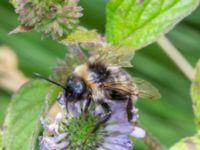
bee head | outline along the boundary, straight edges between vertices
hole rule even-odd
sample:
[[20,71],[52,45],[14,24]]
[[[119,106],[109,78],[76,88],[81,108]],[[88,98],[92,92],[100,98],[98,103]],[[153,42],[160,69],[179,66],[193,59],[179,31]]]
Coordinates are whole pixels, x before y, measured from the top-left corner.
[[83,96],[86,91],[86,85],[82,78],[78,77],[74,75],[70,75],[72,76],[69,76],[66,82],[65,89],[66,87],[65,93],[66,99],[69,101],[75,101],[80,99],[84,97]]
[[76,101],[82,99],[84,94],[85,94],[86,90],[86,85],[83,79],[74,75],[69,76],[66,82],[65,86],[57,82],[47,78],[37,73],[34,73],[34,74],[36,77],[47,81],[62,88],[64,91],[65,96],[68,102],[69,101]]

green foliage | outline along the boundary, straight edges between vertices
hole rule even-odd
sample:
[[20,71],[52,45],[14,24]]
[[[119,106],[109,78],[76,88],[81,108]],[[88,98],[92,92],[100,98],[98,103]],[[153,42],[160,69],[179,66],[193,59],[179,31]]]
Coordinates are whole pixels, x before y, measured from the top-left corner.
[[7,105],[9,104],[10,100],[10,95],[9,97],[8,93],[2,92],[0,90],[0,98],[1,96],[0,101],[0,126],[1,126],[4,120],[5,112],[6,114]]
[[68,36],[61,41],[61,43],[66,44],[79,43],[94,42],[95,42],[96,39],[97,41],[98,33],[94,30],[88,30],[82,27],[80,27],[78,28]]
[[[38,80],[34,80],[26,84],[15,94],[9,107],[4,126],[5,126],[4,142],[3,145],[6,149],[7,150],[28,150],[26,149],[32,150],[35,148],[36,140],[37,140],[40,129],[40,123],[39,119],[47,110],[48,105],[52,104],[56,99],[59,89],[54,88],[48,95],[48,91],[52,89],[50,89],[50,84],[45,81]],[[46,102],[45,100],[46,97]]]
[[195,72],[196,71],[195,77],[193,83],[192,82],[191,93],[193,101],[193,108],[195,116],[195,121],[197,129],[200,131],[200,60],[197,64],[196,68]]
[[3,135],[1,129],[0,132],[0,150],[3,150]]
[[171,148],[169,149],[172,150],[199,150],[200,148],[200,135],[194,135],[196,136],[186,138],[181,140],[181,141],[176,144]]
[[107,6],[107,21],[106,32],[107,40],[112,43],[118,43],[130,46],[135,49],[138,49],[147,45],[153,42],[160,36],[172,29],[175,25],[197,7],[199,3],[199,0],[110,0]]

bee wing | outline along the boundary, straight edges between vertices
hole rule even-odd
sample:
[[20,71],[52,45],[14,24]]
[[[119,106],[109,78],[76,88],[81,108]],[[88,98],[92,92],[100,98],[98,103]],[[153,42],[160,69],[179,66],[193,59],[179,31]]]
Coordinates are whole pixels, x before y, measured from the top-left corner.
[[131,62],[130,64],[132,57],[133,59],[134,53],[133,49],[129,48],[131,47],[123,46],[111,46],[109,47],[107,48],[109,49],[103,49],[100,54],[100,58],[104,61],[106,60],[109,64],[113,64],[117,66],[124,67],[132,67]]
[[133,59],[134,54],[134,50],[131,48],[126,46],[116,45],[112,45],[105,42],[103,42],[101,43],[92,45],[90,44],[85,43],[80,46],[84,49],[86,49],[90,52],[90,56],[95,56],[96,58],[94,59],[97,59],[102,62],[103,62],[117,66],[124,67],[132,67],[131,62],[130,64],[132,57]]
[[125,95],[129,95],[129,96],[133,95],[137,96],[138,95],[138,91],[136,85],[137,84],[133,84],[129,81],[131,80],[124,80],[122,81],[118,81],[104,83],[104,85],[105,89],[110,90],[112,90]]
[[133,80],[133,84],[136,84],[138,92],[138,96],[142,98],[155,99],[159,99],[161,96],[159,90],[154,86],[150,83],[149,82],[137,77],[134,77]]

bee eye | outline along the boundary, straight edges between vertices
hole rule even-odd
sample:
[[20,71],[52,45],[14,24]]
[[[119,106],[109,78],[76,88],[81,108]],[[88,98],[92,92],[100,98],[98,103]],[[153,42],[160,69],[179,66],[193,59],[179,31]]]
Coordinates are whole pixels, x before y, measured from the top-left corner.
[[76,99],[81,97],[85,91],[86,90],[86,86],[83,80],[80,78],[73,75],[71,76],[67,79],[66,87],[68,91],[66,92],[68,92],[68,96],[70,96]]

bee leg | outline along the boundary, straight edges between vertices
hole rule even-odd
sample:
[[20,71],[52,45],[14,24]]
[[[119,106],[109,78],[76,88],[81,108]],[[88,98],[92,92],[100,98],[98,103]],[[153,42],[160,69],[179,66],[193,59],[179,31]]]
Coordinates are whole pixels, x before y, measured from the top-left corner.
[[65,104],[67,113],[69,113],[68,105],[68,101],[67,100]]
[[87,101],[84,109],[84,113],[87,113],[88,111],[88,109],[91,103],[91,99],[92,100],[90,96]]
[[101,103],[102,108],[104,109],[106,113],[96,124],[91,132],[92,133],[94,133],[99,129],[100,125],[104,124],[106,122],[110,119],[111,115],[111,110],[110,106],[106,103]]
[[127,117],[129,122],[132,120],[133,116],[132,110],[133,106],[131,98],[129,98],[127,104],[126,111],[127,109]]
[[99,127],[110,119],[111,115],[111,110],[110,106],[106,103],[101,103],[102,108],[103,108],[106,113],[103,117],[99,120],[91,131],[92,132],[89,132],[85,139],[85,141],[81,144],[85,144],[87,141],[90,135],[95,133],[99,128]]

